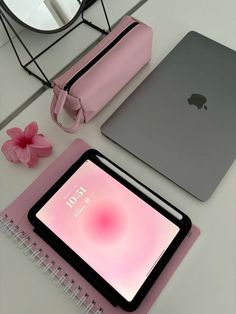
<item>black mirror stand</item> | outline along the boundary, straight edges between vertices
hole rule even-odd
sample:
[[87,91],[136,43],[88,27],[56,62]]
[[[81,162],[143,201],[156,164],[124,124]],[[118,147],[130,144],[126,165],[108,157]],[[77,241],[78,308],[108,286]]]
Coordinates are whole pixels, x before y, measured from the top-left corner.
[[[33,76],[42,82],[46,87],[52,88],[52,84],[38,62],[37,59],[41,56],[61,40],[75,29],[82,24],[85,24],[100,32],[102,34],[108,34],[107,31],[94,24],[86,19],[84,15],[84,11],[81,12],[81,16],[82,20],[67,31],[63,33],[60,37],[40,52],[35,56],[33,56],[29,49],[24,42],[11,23],[6,15],[0,6],[0,20],[4,28],[12,47],[20,65],[28,74]],[[24,64],[23,63],[15,45],[10,34],[10,30],[12,31],[26,52],[29,57],[29,61]],[[100,0],[108,28],[109,32],[111,29],[109,21],[103,0]],[[32,63],[34,63],[41,75],[36,74],[27,67]]]

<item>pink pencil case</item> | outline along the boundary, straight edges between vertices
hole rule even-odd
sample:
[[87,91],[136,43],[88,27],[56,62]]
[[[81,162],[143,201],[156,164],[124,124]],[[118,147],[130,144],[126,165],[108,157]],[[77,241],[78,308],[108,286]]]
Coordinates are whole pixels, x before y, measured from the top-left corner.
[[[92,119],[129,81],[144,65],[148,63],[151,57],[152,39],[152,29],[148,26],[132,17],[125,16],[115,28],[87,54],[83,57],[71,68],[59,77],[54,80],[54,94],[51,106],[51,116],[54,121],[67,132],[72,133],[77,131],[81,123],[86,123]],[[64,108],[73,119],[73,124],[69,127],[64,126],[59,120],[59,116],[62,112]]]

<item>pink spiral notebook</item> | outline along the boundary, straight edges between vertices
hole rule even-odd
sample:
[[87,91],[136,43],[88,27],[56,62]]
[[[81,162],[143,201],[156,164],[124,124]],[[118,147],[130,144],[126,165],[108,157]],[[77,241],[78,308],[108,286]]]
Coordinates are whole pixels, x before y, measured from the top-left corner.
[[[58,254],[34,232],[32,226],[29,222],[27,216],[28,211],[36,202],[49,188],[90,146],[78,138],[22,193],[19,197],[0,214],[0,229],[11,237],[23,251],[33,259],[38,266],[42,267],[45,274],[47,274],[51,280],[55,280],[64,293],[68,295],[82,309],[82,313],[93,314],[122,314],[127,313],[120,308],[113,306]],[[148,312],[176,269],[192,246],[198,237],[200,233],[199,229],[193,225],[191,231],[164,270],[148,294],[139,308],[133,314],[144,314]]]

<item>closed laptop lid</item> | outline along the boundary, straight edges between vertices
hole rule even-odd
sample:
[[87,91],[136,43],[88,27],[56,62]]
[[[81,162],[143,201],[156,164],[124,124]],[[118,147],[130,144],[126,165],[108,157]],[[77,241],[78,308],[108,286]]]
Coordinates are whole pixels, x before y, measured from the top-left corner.
[[182,40],[125,101],[102,126],[102,133],[137,157],[199,199],[203,201],[209,198],[234,160],[236,155],[236,52],[206,37],[195,32],[190,32]]

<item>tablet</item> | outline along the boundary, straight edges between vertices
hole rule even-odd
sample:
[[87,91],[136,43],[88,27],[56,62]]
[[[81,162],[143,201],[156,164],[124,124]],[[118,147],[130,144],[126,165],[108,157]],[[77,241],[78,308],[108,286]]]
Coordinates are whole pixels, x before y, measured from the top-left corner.
[[28,214],[29,221],[34,225],[34,230],[104,296],[115,306],[119,306],[126,311],[134,311],[140,304],[145,296],[191,228],[191,221],[186,215],[159,197],[111,161],[96,150],[91,149],[86,152],[49,190],[31,209]]

